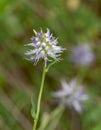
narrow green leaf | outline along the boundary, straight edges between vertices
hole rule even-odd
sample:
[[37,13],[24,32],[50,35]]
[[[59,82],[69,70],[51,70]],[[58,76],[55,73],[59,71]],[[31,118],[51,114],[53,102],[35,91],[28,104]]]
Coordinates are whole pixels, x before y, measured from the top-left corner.
[[35,120],[36,112],[36,108],[34,100],[34,97],[32,95],[31,100],[31,105],[32,103],[31,111],[31,115]]

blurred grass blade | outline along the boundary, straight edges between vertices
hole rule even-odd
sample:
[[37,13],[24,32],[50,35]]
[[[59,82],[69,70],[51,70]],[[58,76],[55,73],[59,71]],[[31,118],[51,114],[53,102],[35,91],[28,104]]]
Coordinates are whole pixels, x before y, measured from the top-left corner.
[[32,103],[31,111],[31,115],[35,120],[36,112],[36,106],[35,105],[34,98],[35,97],[31,96],[31,105]]
[[55,129],[57,126],[62,115],[64,111],[64,107],[65,106],[62,105],[58,106],[55,110],[50,113],[52,114],[47,114],[45,113],[42,118],[41,120],[41,124],[38,130],[55,130]]

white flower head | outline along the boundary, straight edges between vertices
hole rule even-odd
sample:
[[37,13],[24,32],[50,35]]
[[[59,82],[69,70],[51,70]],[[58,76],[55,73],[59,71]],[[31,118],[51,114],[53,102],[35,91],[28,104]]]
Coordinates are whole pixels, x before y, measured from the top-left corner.
[[78,45],[74,48],[73,49],[71,53],[71,54],[70,58],[72,62],[73,62],[78,66],[82,65],[83,66],[87,66],[91,65],[91,64],[94,60],[95,57],[93,52],[92,51],[92,50],[89,44],[85,43]]
[[59,61],[61,60],[60,55],[61,57],[61,53],[66,49],[61,47],[62,46],[57,46],[58,41],[57,40],[53,35],[54,34],[51,34],[49,29],[47,27],[47,30],[45,34],[42,30],[41,28],[40,31],[41,32],[35,32],[37,31],[33,30],[35,34],[35,36],[34,36],[30,39],[31,41],[32,42],[28,44],[25,46],[30,46],[33,48],[29,50],[24,54],[28,56],[28,60],[30,60],[36,63],[41,59],[43,59],[45,63],[48,61],[50,61],[54,59],[54,60]]
[[59,102],[64,104],[70,107],[73,107],[76,111],[80,113],[81,112],[82,112],[83,105],[82,102],[88,99],[88,95],[84,92],[84,88],[83,86],[78,84],[77,79],[75,79],[71,80],[68,84],[65,80],[61,80],[61,83],[62,87],[59,91],[55,92],[52,93],[52,96],[59,99]]

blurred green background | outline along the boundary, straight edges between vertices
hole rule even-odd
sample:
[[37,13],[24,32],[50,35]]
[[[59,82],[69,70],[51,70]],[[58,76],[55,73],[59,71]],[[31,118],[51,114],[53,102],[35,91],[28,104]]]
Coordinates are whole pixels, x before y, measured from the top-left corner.
[[[31,62],[25,60],[24,52],[27,49],[23,46],[31,41],[29,39],[33,34],[33,29],[39,31],[41,26],[45,32],[47,27],[51,30],[55,37],[58,37],[59,44],[67,49],[62,56],[65,59],[61,62],[56,64],[51,68],[47,74],[46,78],[45,85],[41,107],[41,117],[46,113],[50,114],[52,110],[53,111],[55,107],[53,99],[51,96],[51,92],[58,89],[60,86],[60,79],[63,78],[69,80],[79,74],[83,75],[83,82],[91,98],[91,102],[87,103],[87,110],[80,115],[78,114],[74,115],[78,123],[75,128],[71,128],[71,124],[73,125],[72,117],[69,110],[65,108],[65,110],[55,129],[58,130],[101,130],[101,0],[16,0],[18,1],[10,0],[0,0],[0,130],[32,130],[33,120],[30,113],[31,105],[31,100],[30,102],[31,95],[34,95],[34,101],[36,105],[39,90],[42,70],[43,66],[42,62],[38,63],[35,67]],[[75,66],[74,64],[69,61],[69,55],[71,52],[72,48],[81,42],[86,42],[86,41],[90,43],[93,49],[96,58],[93,64],[84,71],[82,72],[80,67]],[[55,123],[58,120],[58,116],[54,120]]]

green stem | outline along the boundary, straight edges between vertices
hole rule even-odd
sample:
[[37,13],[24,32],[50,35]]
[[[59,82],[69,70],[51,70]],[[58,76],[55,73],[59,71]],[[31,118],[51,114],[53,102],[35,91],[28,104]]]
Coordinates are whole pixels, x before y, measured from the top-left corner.
[[37,110],[35,118],[34,127],[33,125],[33,130],[36,130],[37,125],[39,117],[40,111],[40,107],[42,95],[43,91],[44,83],[46,72],[46,65],[45,63],[43,70],[42,79],[40,89],[39,96],[38,97]]
[[56,59],[55,61],[48,65],[47,70],[46,68],[46,72],[48,72],[49,68],[57,62]]

